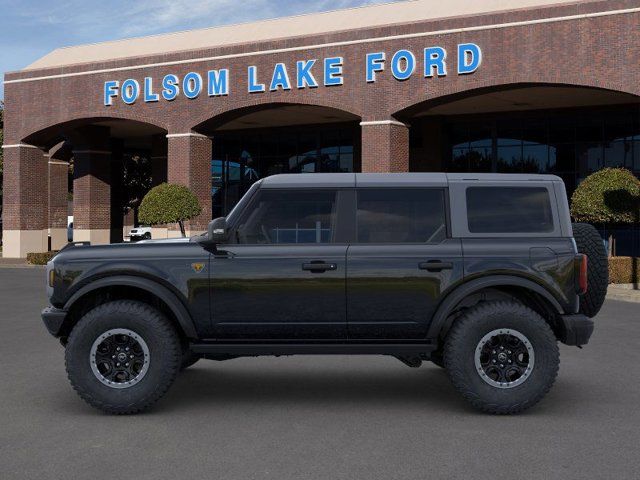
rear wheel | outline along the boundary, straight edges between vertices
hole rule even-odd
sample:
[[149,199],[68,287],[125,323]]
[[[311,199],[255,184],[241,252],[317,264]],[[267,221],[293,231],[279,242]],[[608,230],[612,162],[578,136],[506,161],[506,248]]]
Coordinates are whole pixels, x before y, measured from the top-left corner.
[[81,398],[94,407],[109,413],[120,414],[138,413],[149,408],[165,394],[175,379],[182,359],[179,338],[172,324],[157,310],[142,302],[125,300],[101,304],[84,315],[74,327],[69,337],[65,353],[66,367],[70,382]]
[[580,297],[580,313],[593,318],[600,310],[605,300],[608,284],[608,257],[602,240],[599,233],[592,225],[583,223],[572,223],[573,234],[579,253],[584,254],[588,257],[587,270],[587,292]]
[[455,388],[475,407],[485,412],[497,414],[509,414],[518,413],[534,405],[544,397],[554,383],[559,367],[559,352],[556,339],[550,327],[540,315],[517,301],[496,301],[478,304],[470,309],[455,323],[447,336],[444,349],[444,365]]

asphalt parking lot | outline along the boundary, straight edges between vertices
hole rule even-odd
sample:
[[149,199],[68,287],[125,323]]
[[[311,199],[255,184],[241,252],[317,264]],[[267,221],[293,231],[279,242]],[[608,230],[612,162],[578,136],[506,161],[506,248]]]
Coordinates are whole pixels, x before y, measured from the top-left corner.
[[423,479],[427,478],[550,479],[638,478],[640,428],[640,304],[608,301],[598,319],[592,343],[582,350],[562,346],[560,375],[550,394],[535,408],[520,416],[498,417],[476,413],[455,393],[442,369],[426,364],[414,370],[389,357],[303,357],[240,359],[223,362],[200,362],[180,376],[168,395],[148,414],[126,417],[109,416],[89,408],[70,388],[64,371],[62,347],[43,327],[38,314],[45,302],[42,269],[4,269],[0,269],[0,330],[2,377],[0,400],[0,479],[88,478],[188,479]]

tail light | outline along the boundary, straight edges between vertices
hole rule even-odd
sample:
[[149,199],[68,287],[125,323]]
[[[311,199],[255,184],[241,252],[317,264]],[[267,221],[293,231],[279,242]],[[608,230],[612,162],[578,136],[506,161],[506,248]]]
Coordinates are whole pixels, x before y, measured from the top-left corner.
[[582,254],[578,255],[576,259],[578,264],[577,267],[577,286],[578,294],[583,294],[587,292],[588,286],[588,276],[587,271],[588,263],[588,259],[587,255]]

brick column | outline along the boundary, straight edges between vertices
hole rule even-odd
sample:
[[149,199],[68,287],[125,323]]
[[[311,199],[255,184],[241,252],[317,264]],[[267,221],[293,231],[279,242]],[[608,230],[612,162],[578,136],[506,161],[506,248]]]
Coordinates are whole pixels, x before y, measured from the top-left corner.
[[167,182],[167,148],[168,148],[166,135],[155,135],[152,137],[151,148],[151,157],[150,155],[152,174],[152,187]]
[[3,200],[3,244],[2,257],[7,258],[24,258],[29,253],[43,252],[48,250],[47,226],[48,212],[48,199],[46,193],[48,189],[48,158],[42,150],[36,146],[24,144],[3,146],[4,157]]
[[89,241],[93,244],[105,244],[110,243],[111,233],[111,160],[110,131],[108,127],[88,126],[79,128],[68,134],[70,141],[73,145],[74,172],[73,179],[73,187],[74,193],[73,202],[74,224],[73,241]]
[[61,142],[49,150],[49,160],[48,164],[49,176],[48,192],[49,200],[49,216],[50,248],[53,250],[59,250],[67,244],[68,188],[68,181],[69,161],[72,155],[70,145],[64,142]]
[[67,244],[67,217],[68,211],[67,207],[68,183],[68,177],[69,163],[50,157],[48,165],[49,173],[48,177],[49,179],[48,189],[49,199],[49,225],[52,250],[59,250]]
[[403,123],[393,120],[385,120],[383,121],[364,121],[360,123],[362,131],[362,172],[382,173],[391,172],[409,172],[409,127]]
[[[202,214],[189,222],[186,227],[190,236],[206,231],[212,216],[211,189],[211,174],[212,140],[208,137],[192,132],[187,133],[167,134],[168,144],[168,182],[187,186],[191,189],[198,199],[202,209]],[[179,236],[179,228],[173,224],[170,229],[176,229]],[[176,236],[175,231],[171,231],[170,236]]]
[[89,241],[93,244],[110,244],[111,230],[111,152],[107,150],[86,150],[74,150],[74,196],[73,201],[74,223],[73,241]]

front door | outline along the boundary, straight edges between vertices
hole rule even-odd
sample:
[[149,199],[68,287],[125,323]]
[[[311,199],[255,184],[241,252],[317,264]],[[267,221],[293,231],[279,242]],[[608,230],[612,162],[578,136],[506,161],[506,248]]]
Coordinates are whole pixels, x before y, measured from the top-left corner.
[[231,230],[230,244],[219,246],[211,261],[211,305],[213,328],[216,338],[251,340],[303,339],[326,340],[346,338],[346,243],[339,243],[337,206],[340,195],[336,189],[277,190],[264,188],[260,190]]
[[347,278],[348,334],[352,339],[425,339],[430,320],[442,295],[449,287],[462,279],[463,269],[461,240],[448,238],[446,214],[445,188],[405,188],[401,189],[385,188],[363,188],[357,190],[356,241],[349,248],[347,258]]

